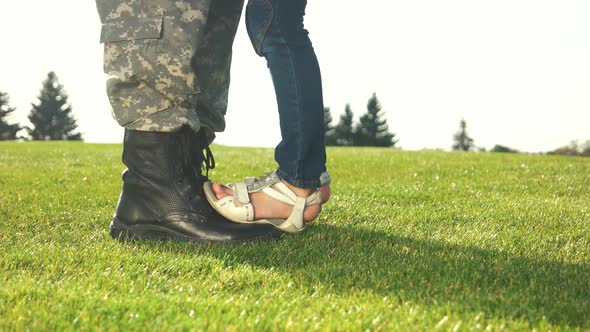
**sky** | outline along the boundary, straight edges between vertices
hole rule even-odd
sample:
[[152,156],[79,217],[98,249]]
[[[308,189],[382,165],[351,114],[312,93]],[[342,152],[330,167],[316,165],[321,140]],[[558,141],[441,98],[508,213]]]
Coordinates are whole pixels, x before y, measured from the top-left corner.
[[[477,146],[489,149],[497,143],[528,152],[549,151],[576,139],[582,141],[590,139],[590,0],[363,0],[309,0],[305,22],[316,51],[322,71],[325,105],[330,107],[335,124],[349,102],[357,120],[365,112],[368,99],[375,92],[386,114],[390,130],[399,139],[398,146],[405,149],[449,149],[462,117],[466,120],[468,132]],[[88,0],[0,1],[0,91],[8,93],[17,113],[13,120],[27,123],[27,116],[48,72],[55,71],[67,92],[80,128],[87,142],[122,142],[122,130],[112,118],[105,90],[105,77],[102,71],[102,47],[99,43],[100,25],[94,1]],[[235,42],[226,132],[218,134],[217,143],[238,146],[274,146],[280,141],[275,96],[265,60],[254,54],[242,21]]]

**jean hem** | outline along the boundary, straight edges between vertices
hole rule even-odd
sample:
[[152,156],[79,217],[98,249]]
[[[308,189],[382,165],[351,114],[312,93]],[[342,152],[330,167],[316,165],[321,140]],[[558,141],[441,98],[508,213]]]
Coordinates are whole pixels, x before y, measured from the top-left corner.
[[277,176],[282,180],[283,180],[292,185],[299,188],[312,189],[316,190],[315,189],[319,188],[320,184],[319,175],[316,180],[297,179],[289,175],[288,173],[284,171],[279,168],[276,171]]

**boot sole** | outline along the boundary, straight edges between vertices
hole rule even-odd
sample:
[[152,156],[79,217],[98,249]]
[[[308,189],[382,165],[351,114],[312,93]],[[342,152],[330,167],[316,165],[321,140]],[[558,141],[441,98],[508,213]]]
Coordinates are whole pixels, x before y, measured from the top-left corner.
[[[120,241],[149,240],[176,240],[194,242],[215,243],[213,242],[221,242],[207,239],[190,237],[185,235],[160,226],[143,224],[139,225],[126,225],[115,216],[109,226],[109,233],[111,237]],[[272,240],[282,236],[282,233],[269,233],[269,234],[250,239],[242,240],[232,240],[222,241],[225,243],[247,243]]]

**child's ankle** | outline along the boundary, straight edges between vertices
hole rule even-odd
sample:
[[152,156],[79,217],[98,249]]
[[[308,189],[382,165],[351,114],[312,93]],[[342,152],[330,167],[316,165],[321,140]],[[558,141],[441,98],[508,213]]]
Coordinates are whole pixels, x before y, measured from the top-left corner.
[[306,198],[310,196],[314,191],[314,190],[306,188],[302,188],[294,186],[283,180],[282,181],[288,188],[294,192],[297,196]]

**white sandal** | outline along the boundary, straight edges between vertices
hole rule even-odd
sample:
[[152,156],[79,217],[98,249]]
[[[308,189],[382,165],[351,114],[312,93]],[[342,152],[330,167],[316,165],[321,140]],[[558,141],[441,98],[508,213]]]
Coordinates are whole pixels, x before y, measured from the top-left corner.
[[[227,187],[234,189],[234,195],[225,197],[218,200],[212,188],[212,181],[205,182],[203,186],[205,195],[213,208],[223,216],[232,221],[239,223],[252,223],[271,224],[284,232],[293,233],[299,232],[305,229],[306,227],[303,217],[304,208],[309,205],[317,204],[321,204],[322,200],[320,190],[316,191],[307,198],[299,197],[285,185],[275,171],[260,178],[248,177],[242,182],[228,184]],[[260,191],[277,200],[293,206],[292,212],[288,219],[266,219],[254,220],[254,213],[252,204],[250,202],[249,194]],[[325,172],[320,176],[320,181],[322,185],[331,181],[329,173]]]

